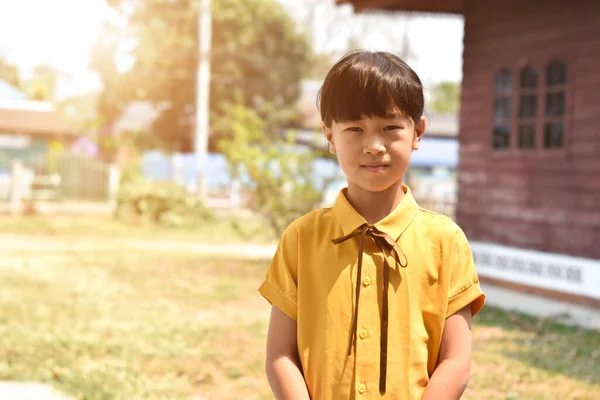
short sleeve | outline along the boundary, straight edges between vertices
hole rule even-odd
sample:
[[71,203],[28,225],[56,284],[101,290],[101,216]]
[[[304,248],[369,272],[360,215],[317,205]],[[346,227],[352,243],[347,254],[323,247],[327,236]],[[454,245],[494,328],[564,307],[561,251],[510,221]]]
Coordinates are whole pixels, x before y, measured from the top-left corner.
[[297,230],[290,225],[284,233],[273,258],[270,263],[263,282],[259,289],[259,293],[270,303],[278,308],[292,319],[297,320],[297,291],[298,237]]
[[483,307],[485,303],[485,295],[482,290],[479,281],[469,243],[463,231],[459,227],[454,236],[454,240],[450,263],[451,268],[450,275],[450,285],[448,295],[448,299],[447,318],[470,304],[472,316],[475,316]]

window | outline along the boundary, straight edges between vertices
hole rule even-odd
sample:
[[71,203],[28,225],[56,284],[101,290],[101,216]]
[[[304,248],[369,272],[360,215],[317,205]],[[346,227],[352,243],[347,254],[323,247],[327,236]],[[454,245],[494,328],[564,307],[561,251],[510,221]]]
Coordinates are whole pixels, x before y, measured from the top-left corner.
[[507,70],[502,70],[496,75],[495,82],[494,124],[493,132],[492,147],[495,149],[504,149],[510,147],[511,121],[512,96],[513,88],[513,75],[511,71]]
[[545,110],[544,133],[544,148],[550,149],[555,148],[562,148],[564,144],[564,122],[566,98],[566,75],[567,71],[564,63],[557,61],[550,64],[547,68],[546,77],[546,99]]
[[519,102],[518,125],[518,148],[523,149],[534,149],[536,146],[536,133],[539,73],[537,69],[531,66],[527,66],[521,70],[519,82]]
[[559,149],[564,148],[567,111],[566,105],[567,99],[567,66],[563,61],[553,60],[542,69],[537,65],[528,64],[516,73],[505,67],[497,72],[494,83],[494,107],[492,141],[492,149],[497,150],[504,150],[514,148],[523,151],[539,149]]

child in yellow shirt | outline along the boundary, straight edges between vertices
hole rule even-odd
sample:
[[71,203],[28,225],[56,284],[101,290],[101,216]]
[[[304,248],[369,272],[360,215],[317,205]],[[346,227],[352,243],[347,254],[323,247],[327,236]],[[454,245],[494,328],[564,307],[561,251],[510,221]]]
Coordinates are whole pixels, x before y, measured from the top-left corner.
[[484,306],[485,296],[481,290],[468,242],[462,230],[448,217],[419,208],[403,178],[408,167],[412,151],[418,150],[425,128],[423,88],[419,76],[403,61],[391,53],[358,51],[347,54],[331,68],[318,96],[324,134],[348,181],[347,187],[340,192],[333,207],[314,211],[293,222],[285,231],[259,291],[272,305],[267,345],[266,373],[276,399],[422,399],[426,400],[459,399],[468,383],[471,357],[471,318]]

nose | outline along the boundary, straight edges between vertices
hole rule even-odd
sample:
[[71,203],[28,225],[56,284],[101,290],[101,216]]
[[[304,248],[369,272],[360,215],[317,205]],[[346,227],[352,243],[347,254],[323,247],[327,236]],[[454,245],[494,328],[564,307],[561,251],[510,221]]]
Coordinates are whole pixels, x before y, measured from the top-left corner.
[[375,134],[368,134],[364,135],[365,141],[363,150],[364,154],[369,155],[380,155],[386,152],[386,148],[385,144],[381,135]]

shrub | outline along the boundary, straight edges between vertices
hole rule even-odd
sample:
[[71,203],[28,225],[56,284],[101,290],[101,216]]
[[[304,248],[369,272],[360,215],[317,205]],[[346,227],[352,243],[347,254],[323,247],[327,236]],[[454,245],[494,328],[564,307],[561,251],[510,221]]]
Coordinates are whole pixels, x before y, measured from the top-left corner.
[[160,224],[179,226],[192,226],[214,219],[213,213],[198,198],[190,194],[182,187],[170,182],[155,182],[143,179],[125,182],[121,185],[117,197],[116,218],[123,220],[140,220]]

